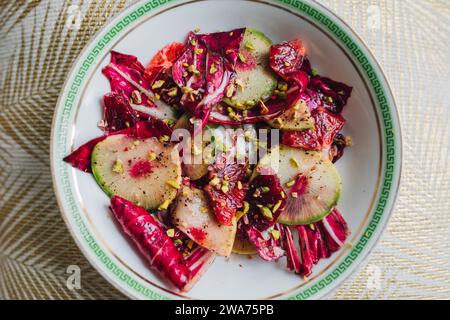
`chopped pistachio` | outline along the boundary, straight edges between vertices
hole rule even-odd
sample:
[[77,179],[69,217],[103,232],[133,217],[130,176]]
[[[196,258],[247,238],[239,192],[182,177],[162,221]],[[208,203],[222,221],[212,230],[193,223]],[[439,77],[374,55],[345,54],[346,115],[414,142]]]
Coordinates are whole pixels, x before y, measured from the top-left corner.
[[191,45],[195,46],[197,43],[195,40],[196,39],[193,39],[190,41]]
[[245,44],[245,48],[247,48],[249,50],[254,50],[255,49],[253,45],[251,44],[253,43],[247,42]]
[[133,103],[137,104],[141,104],[142,100],[140,92],[138,90],[134,90],[134,92],[133,90],[131,96]]
[[124,169],[123,162],[119,159],[117,159],[114,163],[112,169],[112,171],[119,174],[123,174],[124,173]]
[[237,181],[237,187],[240,191],[243,187],[242,182],[241,181]]
[[226,185],[222,185],[221,190],[222,192],[227,193],[229,191],[229,187]]
[[138,140],[134,140],[133,143],[134,146],[138,146],[140,143],[140,141]]
[[193,33],[197,33],[200,32],[200,28],[198,27],[193,30],[195,32]]
[[152,152],[149,152],[147,157],[148,161],[154,161],[156,158],[156,153]]
[[280,194],[284,200],[285,197],[286,199],[286,195],[284,191],[281,191]]
[[246,60],[245,56],[241,53],[238,54],[239,60],[243,63],[247,62],[246,61]]
[[283,91],[287,91],[288,87],[288,84],[284,82],[280,82],[277,87],[279,89],[277,90]]
[[299,162],[294,158],[293,157],[289,159],[289,161],[292,167],[295,168],[299,168],[300,166]]
[[331,96],[328,96],[324,99],[329,103],[333,103],[334,100],[333,99]]
[[214,178],[209,181],[209,184],[213,186],[215,186],[219,184],[220,183],[220,179],[216,176]]
[[158,80],[154,82],[152,86],[152,89],[156,89],[160,88],[164,85],[165,81],[163,80]]
[[261,214],[270,220],[274,218],[273,217],[271,210],[267,207],[263,206],[259,208],[261,209],[260,210]]
[[240,102],[237,102],[235,105],[237,106],[235,107],[242,108],[245,106]]
[[211,74],[215,74],[217,71],[217,70],[216,66],[213,62],[210,67],[209,73]]
[[171,97],[175,97],[178,93],[178,88],[176,87],[174,87],[170,89],[167,93],[167,95]]
[[284,65],[287,67],[291,66],[291,64],[290,63],[286,61],[285,63],[284,61]]
[[170,238],[174,237],[175,233],[175,231],[172,227],[171,229],[167,229],[166,232],[167,236],[172,237]]
[[230,98],[230,96],[231,98],[234,92],[234,87],[233,85],[229,85],[226,92],[226,97]]
[[162,142],[168,142],[170,139],[171,138],[167,135],[162,135],[161,137],[160,135],[159,141]]
[[180,239],[175,239],[174,242],[175,245],[178,246],[183,244],[183,241]]
[[312,70],[311,68],[311,73],[314,77],[315,76],[319,73],[318,72],[317,70],[313,68]]
[[272,236],[274,240],[278,240],[280,237],[280,231],[275,229],[273,229],[270,231]]
[[278,117],[274,119],[274,122],[280,127],[282,127],[284,123],[282,118]]
[[256,105],[255,101],[253,100],[247,100],[245,103],[247,106],[252,107]]
[[194,50],[196,54],[202,54],[204,50],[201,48],[197,48]]
[[172,180],[168,180],[166,183],[170,186],[176,189],[179,189],[180,187],[180,185],[178,181]]
[[295,180],[292,180],[288,182],[287,181],[286,186],[290,188],[291,187],[295,184]]
[[200,72],[197,70],[195,65],[190,65],[187,67],[187,71],[191,73],[196,74]]
[[208,213],[209,211],[208,207],[206,206],[202,206],[200,209],[201,212],[204,213]]
[[315,228],[314,224],[311,224],[309,225],[310,229],[314,231],[315,229]]
[[350,136],[346,136],[345,138],[345,142],[346,146],[347,146],[349,147],[353,145],[353,144],[352,140]]
[[156,100],[160,100],[161,96],[160,98],[160,94],[156,93],[155,94],[155,98]]
[[270,188],[266,186],[265,186],[261,187],[261,189],[262,193],[266,193],[270,191]]
[[171,119],[163,119],[162,121],[166,124],[170,126],[171,125],[175,124],[175,121]]
[[236,218],[238,222],[244,215],[245,214],[241,211],[237,211],[236,214]]
[[249,210],[249,206],[250,207],[248,202],[246,201],[244,201],[243,204],[243,211],[245,215]]
[[167,209],[169,206],[171,201],[167,199],[168,200],[164,200],[162,204],[158,207],[158,210],[167,210]]
[[281,199],[280,201],[279,199],[276,204],[274,206],[272,210],[273,213],[275,213],[280,207],[282,203]]
[[186,63],[183,63],[184,68],[185,67],[189,67],[189,64],[185,62]]

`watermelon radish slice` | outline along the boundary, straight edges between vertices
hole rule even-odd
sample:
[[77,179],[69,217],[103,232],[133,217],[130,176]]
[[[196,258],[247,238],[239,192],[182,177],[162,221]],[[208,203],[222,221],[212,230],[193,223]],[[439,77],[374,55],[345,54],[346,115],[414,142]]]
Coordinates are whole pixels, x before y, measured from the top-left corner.
[[183,186],[180,194],[177,199],[173,214],[173,223],[196,243],[222,256],[230,256],[236,233],[236,219],[234,218],[230,226],[218,224],[213,211],[210,207],[207,198],[202,190]]
[[177,146],[161,143],[156,137],[140,139],[124,134],[109,136],[95,146],[91,158],[92,172],[97,182],[108,196],[117,195],[135,203],[147,209],[166,209],[170,202],[174,199],[181,184],[181,167],[178,152],[173,152]]
[[276,86],[277,82],[275,75],[269,67],[269,53],[272,42],[269,38],[262,33],[256,30],[247,28],[244,35],[240,50],[239,59],[236,65],[236,69],[237,87],[234,95],[232,99],[226,99],[225,102],[239,109],[246,109],[255,106],[259,100],[266,101],[271,95]]
[[276,171],[279,177],[285,193],[287,197],[287,202],[285,207],[277,222],[288,225],[301,225],[310,224],[319,221],[329,214],[338,202],[342,186],[340,177],[334,165],[327,159],[323,159],[322,153],[318,152],[301,150],[281,145],[273,148],[271,154],[265,156],[260,162],[257,167],[258,172],[264,173],[271,169]]

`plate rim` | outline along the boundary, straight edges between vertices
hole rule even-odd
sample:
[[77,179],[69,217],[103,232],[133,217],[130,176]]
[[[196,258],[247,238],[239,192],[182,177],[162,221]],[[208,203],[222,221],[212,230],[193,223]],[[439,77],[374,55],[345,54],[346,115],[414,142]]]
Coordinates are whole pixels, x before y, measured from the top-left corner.
[[[309,10],[308,14],[313,14],[319,17],[309,16],[314,19],[323,18],[333,26],[338,28],[360,52],[370,66],[381,89],[389,115],[392,126],[391,130],[394,147],[394,153],[391,186],[386,197],[386,206],[381,210],[380,219],[375,226],[373,234],[368,237],[367,242],[349,265],[327,284],[325,279],[319,280],[299,289],[292,291],[282,298],[295,299],[319,298],[331,292],[353,273],[370,254],[377,244],[386,228],[395,206],[398,194],[401,178],[403,154],[403,148],[401,124],[395,97],[384,71],[372,52],[366,44],[350,26],[332,11],[315,0],[247,0],[252,2],[268,3],[291,11],[295,10],[302,15],[306,13],[299,10]],[[83,235],[73,228],[83,221],[70,220],[72,215],[66,211],[58,183],[56,169],[63,161],[56,156],[57,144],[58,140],[55,136],[57,132],[56,124],[60,115],[64,108],[63,101],[68,94],[68,84],[74,78],[76,69],[84,64],[82,58],[94,49],[93,45],[98,42],[114,28],[119,21],[123,22],[127,18],[141,10],[146,10],[143,14],[175,6],[179,4],[187,4],[200,1],[184,0],[143,0],[128,6],[109,20],[89,41],[74,61],[63,86],[56,105],[52,121],[50,147],[50,160],[53,186],[61,214],[71,234],[80,250],[94,268],[110,283],[117,289],[132,299],[141,297],[153,299],[174,298],[165,296],[160,290],[152,286],[147,288],[118,268],[112,274],[110,269],[105,269],[105,261],[99,261],[99,256],[94,256],[88,245],[94,250],[102,250],[93,238],[86,243],[82,241]],[[382,130],[383,140],[379,142],[385,152],[387,131],[385,121],[382,121]],[[386,159],[383,158],[382,179],[385,183],[387,166]],[[381,105],[376,100],[376,109],[381,116],[381,120],[386,120],[382,114]],[[378,209],[374,208],[370,220],[365,223],[369,227]],[[383,182],[376,198],[376,203],[379,204],[383,187]],[[129,287],[117,281],[118,274],[126,283]],[[139,16],[129,24],[138,23],[141,16]],[[334,270],[325,272],[324,278],[329,276]],[[107,263],[115,264],[110,258],[106,257]],[[343,263],[352,253],[350,252],[339,265]],[[125,25],[121,31],[126,31],[129,27]],[[365,235],[358,238],[358,245]],[[321,281],[325,281],[323,285],[318,285]],[[333,38],[340,41],[335,34]],[[332,269],[337,269],[334,264]],[[370,88],[376,91],[374,87]]]

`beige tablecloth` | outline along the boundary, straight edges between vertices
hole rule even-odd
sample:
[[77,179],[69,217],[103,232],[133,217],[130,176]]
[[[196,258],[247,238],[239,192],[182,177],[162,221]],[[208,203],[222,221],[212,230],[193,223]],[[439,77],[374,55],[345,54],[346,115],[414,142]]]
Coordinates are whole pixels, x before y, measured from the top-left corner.
[[[9,299],[120,299],[125,297],[112,287],[91,267],[72,240],[60,215],[53,192],[49,164],[49,140],[52,116],[60,89],[72,63],[88,40],[112,16],[128,5],[128,1],[117,0],[103,1],[84,1],[81,7],[81,24],[79,30],[68,30],[66,23],[68,15],[72,14],[71,1],[45,0],[23,1],[0,0],[0,7],[0,285],[0,298]],[[355,29],[373,51],[383,67],[394,89],[402,121],[404,148],[404,168],[400,195],[390,224],[381,241],[365,264],[335,292],[329,297],[339,299],[428,298],[432,299],[450,298],[450,46],[450,2],[446,0],[379,0],[367,1],[345,0],[322,0],[323,4],[334,11]],[[69,290],[66,285],[68,265],[79,265],[82,272],[81,290]]]

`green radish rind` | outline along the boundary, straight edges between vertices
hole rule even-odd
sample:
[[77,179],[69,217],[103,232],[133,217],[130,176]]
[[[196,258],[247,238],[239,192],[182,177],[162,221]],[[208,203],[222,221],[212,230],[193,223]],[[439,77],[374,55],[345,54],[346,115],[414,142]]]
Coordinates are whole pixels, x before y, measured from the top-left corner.
[[[287,205],[283,212],[278,218],[278,222],[287,225],[306,225],[317,222],[321,220],[328,215],[337,204],[339,200],[342,188],[342,184],[340,176],[334,165],[327,159],[323,159],[321,152],[302,150],[281,145],[276,147],[272,148],[272,152],[261,159],[255,170],[254,175],[262,169],[270,168],[276,171],[287,197]],[[310,178],[309,183],[315,187],[317,183],[321,191],[313,190],[310,186],[305,194],[297,198],[291,198],[290,191],[286,184],[297,176],[306,174]],[[298,206],[301,208],[314,205],[312,212],[305,212],[301,209],[295,213],[289,214],[293,209],[289,210],[289,206],[304,200],[306,206]],[[292,158],[296,160],[299,166],[293,165]],[[324,180],[326,184],[322,184]],[[319,195],[319,199],[315,198]]]
[[[257,105],[258,100],[266,101],[272,94],[277,85],[277,80],[275,75],[269,65],[269,53],[272,42],[268,37],[261,32],[256,30],[247,28],[241,46],[240,52],[243,53],[252,55],[256,61],[256,67],[251,70],[245,70],[239,69],[239,64],[236,69],[236,78],[245,84],[243,88],[238,87],[232,99],[225,99],[224,102],[238,109],[247,109]],[[255,50],[250,50],[245,46],[249,44],[253,45]],[[247,105],[247,101],[253,101],[254,105]]]
[[[97,144],[94,148],[91,156],[92,172],[96,181],[103,191],[110,197],[113,195],[118,195],[143,207],[148,210],[156,209],[165,202],[170,202],[174,200],[178,190],[170,184],[176,184],[181,185],[181,165],[178,152],[174,152],[174,146],[161,143],[157,138],[137,139],[124,134],[120,134],[110,136]],[[148,161],[149,153],[154,153],[159,157],[152,161],[153,171],[145,176],[137,178],[131,176],[129,172],[130,167],[138,161]],[[114,172],[113,167],[119,158],[123,166],[123,173]]]

